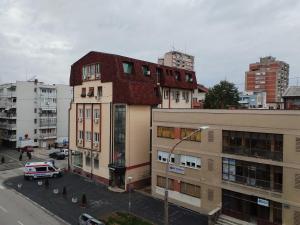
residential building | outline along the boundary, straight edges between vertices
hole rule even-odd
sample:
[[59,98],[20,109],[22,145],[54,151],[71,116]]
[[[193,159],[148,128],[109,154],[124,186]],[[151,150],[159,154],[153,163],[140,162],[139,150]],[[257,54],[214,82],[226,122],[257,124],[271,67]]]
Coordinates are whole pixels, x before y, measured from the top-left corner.
[[283,103],[282,96],[288,86],[289,82],[289,65],[285,62],[276,60],[276,58],[271,56],[260,58],[260,62],[257,62],[249,65],[249,71],[246,72],[245,79],[245,91],[262,92],[260,91],[266,92],[266,101],[269,107],[276,109],[283,108]]
[[194,90],[192,96],[193,100],[192,101],[192,108],[202,109],[204,105],[205,97],[208,91],[208,87],[207,89],[204,85],[200,84],[197,84],[197,88],[195,89]]
[[34,140],[34,146],[46,147],[50,144],[54,143],[57,137],[63,136],[68,137],[68,119],[66,115],[68,115],[68,110],[72,96],[72,88],[66,85],[48,85],[35,80],[33,81],[18,81],[14,83],[4,84],[0,85],[0,128],[2,131],[2,135],[0,138],[3,144],[12,147],[16,147],[18,140],[22,139],[25,135]]
[[72,164],[74,170],[91,177],[110,186],[126,189],[129,182],[127,178],[132,177],[130,183],[136,187],[142,186],[150,182],[150,143],[151,111],[153,107],[172,108],[191,108],[191,100],[192,90],[197,87],[195,72],[165,66],[117,55],[98,52],[90,52],[71,65],[70,85],[74,88],[74,96],[70,111],[70,135],[69,140],[70,148],[74,153]]
[[243,108],[254,109],[268,109],[266,101],[266,92],[248,92],[244,91],[246,92],[240,92],[239,95],[240,98],[239,103]]
[[287,110],[295,109],[299,110],[300,108],[300,86],[290,86],[285,92],[283,95],[284,103],[284,109],[289,109]]
[[163,58],[159,58],[158,60],[158,64],[172,67],[184,69],[192,71],[194,71],[194,56],[184,53],[177,51],[171,51],[166,53],[165,53]]
[[260,225],[265,224],[271,225],[280,224],[299,224],[300,218],[300,111],[284,110],[223,110],[153,109],[153,121],[152,126],[153,130],[152,143],[152,195],[163,200],[166,176],[165,172],[170,150],[178,141],[200,127],[209,125],[209,128],[195,134],[177,146],[171,157],[169,171],[169,201],[184,207],[209,215],[219,212],[234,218]]

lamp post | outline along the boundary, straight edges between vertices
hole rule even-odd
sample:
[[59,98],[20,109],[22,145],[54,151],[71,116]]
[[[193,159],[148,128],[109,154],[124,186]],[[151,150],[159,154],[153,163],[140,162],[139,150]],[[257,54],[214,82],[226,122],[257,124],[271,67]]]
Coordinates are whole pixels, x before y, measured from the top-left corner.
[[171,155],[174,151],[175,149],[179,144],[193,135],[201,131],[209,128],[209,126],[202,126],[187,136],[181,139],[175,143],[171,149],[169,154],[168,157],[167,163],[165,171],[165,175],[166,183],[165,181],[164,202],[164,220],[164,224],[167,225],[169,224],[168,217],[169,217],[168,214],[168,177],[169,167],[170,163]]
[[128,178],[128,182],[129,194],[128,209],[129,212],[131,212],[131,186],[130,181],[131,183],[132,178],[130,175]]

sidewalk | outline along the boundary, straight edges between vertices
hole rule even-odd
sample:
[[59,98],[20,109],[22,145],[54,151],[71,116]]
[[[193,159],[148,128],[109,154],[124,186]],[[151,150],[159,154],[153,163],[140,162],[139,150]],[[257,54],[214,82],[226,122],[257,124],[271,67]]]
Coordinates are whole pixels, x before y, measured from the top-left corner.
[[[18,191],[27,197],[38,203],[40,205],[71,224],[77,224],[77,220],[80,214],[85,212],[101,219],[101,217],[115,211],[128,211],[128,203],[129,197],[128,193],[118,193],[110,192],[106,186],[92,181],[83,177],[73,174],[65,174],[62,178],[54,179],[50,179],[50,186],[47,190],[44,185],[39,187],[36,181],[24,181],[23,177],[16,177],[6,180],[5,185]],[[137,192],[132,192],[131,198],[132,206],[132,213],[156,224],[163,224],[163,218],[164,212],[163,201],[147,196]],[[169,207],[170,224],[175,225],[189,224],[190,225],[207,225],[207,217],[191,211],[175,206],[171,204]],[[79,203],[75,204],[71,202],[71,198],[75,196],[77,197],[79,202],[83,193],[87,195],[88,205],[87,209],[79,206]],[[61,191],[64,186],[67,188],[67,197],[65,198],[60,194],[57,195],[53,194],[53,188],[57,188]],[[21,189],[17,188],[18,183],[22,183],[23,185]]]

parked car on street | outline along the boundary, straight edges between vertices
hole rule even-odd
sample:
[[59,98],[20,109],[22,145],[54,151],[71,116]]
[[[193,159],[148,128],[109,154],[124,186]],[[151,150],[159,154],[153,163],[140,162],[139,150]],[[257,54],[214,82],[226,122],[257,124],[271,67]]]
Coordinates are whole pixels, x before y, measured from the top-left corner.
[[49,157],[52,158],[59,160],[61,159],[65,159],[66,157],[65,153],[60,151],[61,150],[57,151],[56,151],[49,154]]
[[104,223],[94,218],[91,215],[84,213],[79,216],[79,220],[78,224],[81,225],[105,225]]
[[69,149],[61,149],[61,152],[65,154],[65,156],[68,156],[69,154]]

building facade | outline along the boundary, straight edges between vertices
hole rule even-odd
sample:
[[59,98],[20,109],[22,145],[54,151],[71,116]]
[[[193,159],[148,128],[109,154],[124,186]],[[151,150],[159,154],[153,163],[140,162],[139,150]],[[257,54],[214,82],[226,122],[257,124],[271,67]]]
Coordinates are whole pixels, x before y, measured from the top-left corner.
[[299,110],[300,108],[300,86],[290,86],[285,92],[283,95],[284,103],[284,109],[293,110]]
[[244,107],[242,108],[255,109],[268,109],[268,107],[266,101],[266,92],[240,92],[239,95],[240,100],[239,101],[240,106]]
[[[150,181],[150,155],[151,111],[153,107],[170,108],[191,108],[191,99],[192,91],[196,86],[195,72],[160,65],[117,55],[98,52],[90,52],[71,66],[70,84],[74,89],[74,96],[70,111],[70,134],[69,141],[71,150],[75,153],[72,159],[72,165],[75,171],[93,178],[113,187],[125,189],[129,183],[137,187],[144,185]],[[128,177],[132,178],[129,182]]]
[[276,58],[274,57],[269,56],[267,57],[260,58],[260,62],[257,62],[249,65],[249,71],[246,72],[245,79],[245,91],[262,92],[266,92],[266,101],[269,107],[274,109],[279,108],[283,108],[283,103],[282,96],[288,86],[289,82],[289,65],[285,62],[276,60]]
[[0,85],[0,128],[2,131],[2,144],[12,147],[17,147],[17,141],[21,139],[26,135],[33,140],[35,146],[46,147],[50,144],[53,144],[58,137],[62,136],[67,137],[68,135],[68,118],[66,117],[72,96],[72,88],[66,85],[49,85],[36,81],[18,81],[15,83]]
[[171,157],[169,171],[169,201],[202,213],[210,215],[220,210],[224,214],[237,219],[255,224],[266,224],[271,225],[280,224],[299,225],[300,219],[300,112],[296,111],[266,110],[185,110],[175,109],[171,110],[155,109],[153,113],[152,162],[152,195],[162,199],[164,195],[166,162],[171,148],[178,140],[188,135],[200,126],[209,126],[209,128],[196,134],[176,147],[174,153]]
[[207,89],[204,85],[200,84],[197,84],[197,88],[193,91],[192,108],[203,109],[204,105],[205,97],[208,91],[208,87]]
[[184,69],[192,71],[194,71],[194,56],[184,53],[177,51],[172,51],[165,53],[164,57],[158,59],[158,64],[172,67]]

